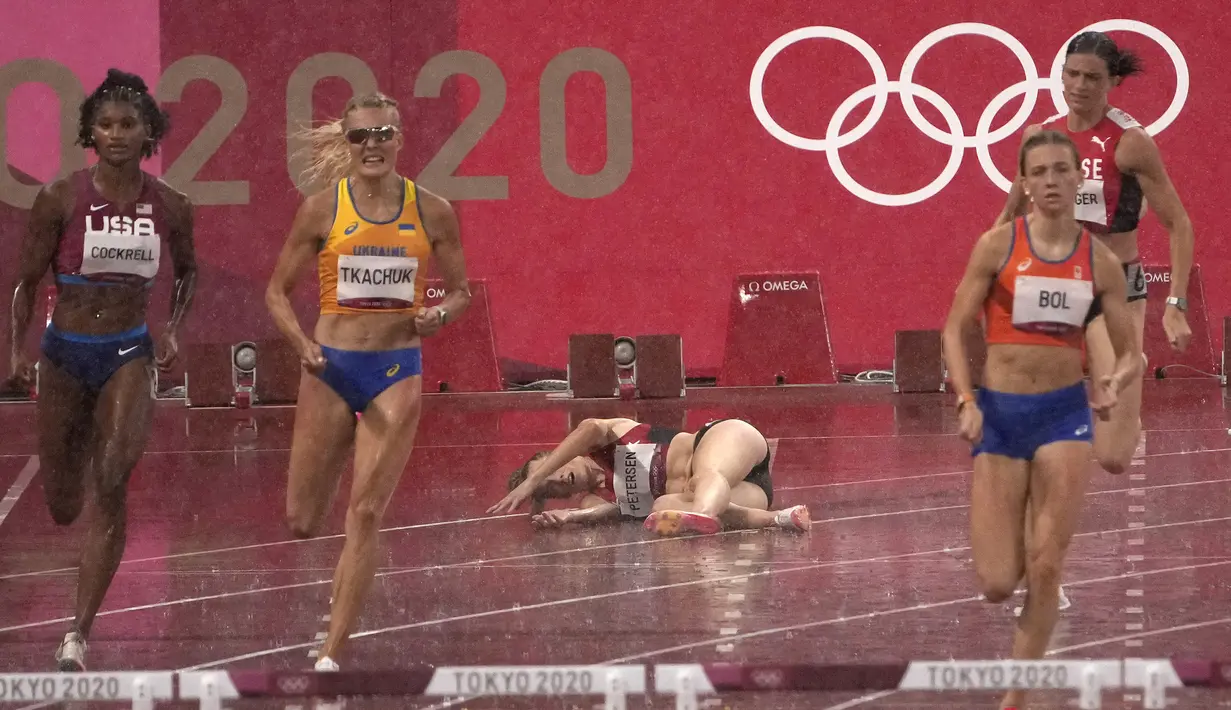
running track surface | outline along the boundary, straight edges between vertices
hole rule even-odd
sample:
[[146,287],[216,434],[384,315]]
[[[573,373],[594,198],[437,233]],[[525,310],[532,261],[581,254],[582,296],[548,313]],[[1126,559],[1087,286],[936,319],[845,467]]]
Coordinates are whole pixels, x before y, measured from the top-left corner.
[[[540,394],[428,395],[415,453],[384,521],[382,566],[345,666],[385,669],[414,665],[645,663],[722,661],[844,663],[910,659],[999,658],[1009,652],[1014,606],[978,603],[968,543],[969,450],[956,436],[950,395],[893,395],[884,384],[835,387],[693,390],[679,402],[559,401]],[[94,628],[87,659],[91,670],[309,667],[325,623],[332,571],[339,550],[349,472],[323,537],[294,542],[283,525],[285,477],[293,409],[189,410],[170,400],[159,404],[155,435],[131,485],[127,554]],[[1100,658],[1186,656],[1231,658],[1231,446],[1223,390],[1212,380],[1147,381],[1144,442],[1129,473],[1115,478],[1093,467],[1081,523],[1063,577],[1074,606],[1062,615],[1050,651],[1057,657]],[[816,523],[811,533],[735,532],[704,538],[656,540],[636,525],[535,532],[524,515],[490,518],[482,512],[502,495],[506,475],[535,451],[552,446],[585,416],[626,416],[691,430],[712,418],[738,415],[775,440],[776,507],[807,503]],[[90,509],[72,527],[57,530],[46,511],[41,475],[35,474],[0,526],[0,669],[47,672],[72,612],[76,558]],[[724,696],[723,708],[916,708],[995,707],[992,694],[776,694]],[[0,486],[16,489],[36,452],[32,404],[0,405]],[[344,707],[591,708],[597,700],[457,701],[350,699]],[[1231,695],[1181,691],[1179,708],[1231,706]],[[1035,694],[1033,707],[1072,707],[1068,694]],[[1108,690],[1104,708],[1140,707],[1139,699]],[[313,707],[312,703],[244,701],[230,707]],[[672,707],[669,698],[632,698],[630,707]]]

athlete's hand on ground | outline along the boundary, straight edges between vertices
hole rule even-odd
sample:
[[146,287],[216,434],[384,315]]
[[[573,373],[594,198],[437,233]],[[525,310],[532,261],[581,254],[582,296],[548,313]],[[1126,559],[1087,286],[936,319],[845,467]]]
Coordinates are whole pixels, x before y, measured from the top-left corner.
[[314,375],[320,375],[324,370],[326,366],[326,361],[320,345],[314,341],[308,340],[303,344],[300,354],[301,366],[310,373]]
[[532,516],[531,522],[537,528],[543,529],[548,528],[561,527],[572,521],[573,513],[578,512],[573,509],[554,509],[542,512]]
[[486,513],[493,514],[511,513],[521,506],[531,495],[532,491],[525,487],[524,482],[504,496],[499,502],[488,509]]
[[164,372],[168,372],[177,360],[178,356],[178,344],[176,333],[172,330],[166,330],[161,335],[155,349],[155,363],[160,371]]
[[416,332],[422,336],[430,336],[439,331],[442,326],[440,315],[440,309],[436,307],[428,309],[420,309],[415,319]]
[[1181,352],[1186,349],[1191,338],[1191,331],[1184,312],[1173,306],[1168,305],[1165,310],[1163,318],[1163,326],[1169,342],[1174,349]]
[[1110,418],[1111,409],[1115,406],[1118,400],[1118,389],[1113,376],[1107,375],[1099,378],[1092,389],[1090,401],[1091,408],[1100,419],[1105,421]]
[[959,413],[959,433],[962,438],[975,446],[981,441],[983,426],[983,414],[977,405],[972,402],[964,405]]

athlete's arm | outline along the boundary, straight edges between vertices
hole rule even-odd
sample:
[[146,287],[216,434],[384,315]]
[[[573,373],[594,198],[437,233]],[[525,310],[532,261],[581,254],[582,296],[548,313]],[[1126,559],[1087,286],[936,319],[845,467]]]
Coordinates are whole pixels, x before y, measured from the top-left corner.
[[334,209],[334,194],[329,190],[324,190],[306,198],[297,211],[286,240],[279,255],[265,294],[266,305],[278,329],[302,355],[315,343],[303,331],[291,305],[290,296],[303,269],[317,254]]
[[468,307],[471,297],[466,272],[464,255],[460,235],[460,227],[454,210],[447,200],[419,187],[419,204],[422,219],[432,245],[433,257],[443,277],[446,292],[433,319],[441,319],[434,329],[428,324],[432,331],[461,317]]
[[[1015,165],[1014,170],[1015,178],[1012,184],[1004,207],[993,225],[995,227],[1010,223],[1019,216],[1026,214],[1029,199],[1025,193],[1020,172],[1020,163],[1015,155]],[[1038,124],[1028,126],[1024,131],[1022,143],[1031,136],[1042,129]]]
[[619,505],[605,500],[598,496],[588,493],[581,502],[581,508],[570,511],[568,517],[568,522],[582,524],[592,524],[618,521],[621,517]]
[[968,329],[979,328],[978,319],[985,299],[1001,264],[1007,255],[1009,227],[999,227],[983,234],[974,247],[965,272],[957,288],[942,334],[942,351],[954,390],[962,397],[971,397],[973,389],[969,357],[966,349],[964,335]]
[[27,230],[20,249],[18,272],[11,305],[10,322],[11,365],[14,382],[25,388],[33,384],[33,372],[31,363],[26,362],[23,354],[25,341],[33,314],[38,284],[51,265],[73,197],[67,180],[59,180],[46,186],[39,191],[32,207]]
[[496,504],[486,511],[490,514],[510,512],[516,509],[537,490],[543,481],[567,462],[614,442],[638,424],[630,419],[597,419],[589,418],[582,421],[554,450],[529,472],[525,480]]
[[1100,291],[1096,295],[1100,302],[1111,344],[1116,354],[1116,366],[1112,376],[1115,392],[1121,391],[1136,378],[1141,378],[1143,364],[1130,311],[1126,301],[1127,285],[1122,266],[1118,257],[1100,241],[1094,239],[1094,279]]
[[172,255],[174,280],[169,320],[161,337],[161,351],[158,355],[157,366],[164,370],[169,369],[178,355],[177,335],[179,327],[188,311],[194,296],[198,270],[195,258],[193,205],[186,195],[162,184],[163,197],[168,217],[168,245]]
[[[1170,296],[1185,299],[1192,266],[1195,236],[1192,223],[1168,175],[1155,142],[1143,129],[1135,128],[1125,132],[1116,151],[1116,159],[1119,170],[1136,176],[1148,204],[1152,205],[1169,236],[1171,272]],[[1181,333],[1167,333],[1172,337],[1174,346],[1181,350],[1185,349],[1191,334],[1185,323]],[[1175,307],[1169,304],[1166,311],[1171,312]]]

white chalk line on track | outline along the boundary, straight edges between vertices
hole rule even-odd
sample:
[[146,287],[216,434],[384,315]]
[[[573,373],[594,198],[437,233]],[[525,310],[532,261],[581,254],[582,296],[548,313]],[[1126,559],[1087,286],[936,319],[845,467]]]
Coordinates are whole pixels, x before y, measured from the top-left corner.
[[[967,551],[970,546],[961,546],[918,552],[848,560],[839,560],[761,571],[710,579],[705,579],[617,591],[472,613],[463,615],[380,628],[354,633],[350,639],[355,640],[406,630],[513,613],[520,613],[542,609],[651,592],[762,577],[771,577],[779,574],[890,561]],[[181,669],[185,671],[213,667],[307,648],[313,644],[293,644],[248,653],[204,663]],[[1135,532],[1144,529],[1160,529],[1231,521],[1231,516],[1159,524],[1142,528],[1123,528],[1077,533],[1074,538],[1096,536],[1117,533]],[[1185,566],[1185,568],[1211,567],[1231,564],[1230,560]],[[1066,586],[1073,586],[1077,583],[1066,582]],[[949,603],[957,603],[965,600],[957,600]],[[737,637],[718,637],[733,639]]]
[[[945,439],[958,437],[956,431],[951,433],[906,433],[793,436],[769,437],[778,441],[866,440],[879,439],[919,439],[936,438]],[[285,453],[290,451],[290,447],[255,447],[249,448],[235,446],[228,448],[206,449],[150,450],[144,452],[143,456],[209,454],[233,454]],[[558,441],[550,442],[508,442],[475,444],[471,443],[455,444],[416,444],[416,450],[423,449],[517,448],[534,448],[553,447],[559,445]],[[1143,430],[1147,433],[1227,432],[1225,428],[1200,428],[1157,429]],[[0,459],[28,457],[29,453],[0,454]]]
[[0,501],[0,524],[2,524],[12,510],[40,467],[40,460],[38,456],[31,456],[16,478],[13,483]]
[[[326,541],[344,538],[344,534],[335,534],[306,539],[290,539],[231,547],[217,548],[121,561],[121,566],[142,563],[268,548],[278,546]],[[791,491],[897,482],[969,474],[973,471],[967,470],[951,471],[895,477],[834,482],[804,486],[775,488],[778,491]],[[381,529],[381,533],[397,532],[520,517],[525,517],[524,513],[429,522]],[[0,576],[0,581],[28,577],[76,572],[77,567],[62,567],[53,569],[33,571]],[[1190,455],[1231,451],[1231,448],[1149,454],[1148,456]],[[832,523],[846,520],[861,519],[860,515],[849,518],[834,519]],[[1090,493],[1120,492],[1121,488],[1104,491],[1094,491]],[[886,515],[901,515],[901,511],[891,511]],[[928,508],[916,512],[931,512]],[[880,514],[873,514],[869,517],[876,517]]]
[[[593,665],[602,666],[626,663],[674,652],[683,651],[710,645],[716,643],[750,639],[799,631],[857,621],[864,621],[883,617],[935,609],[982,601],[982,596],[976,595],[935,602],[930,602],[796,624],[724,636],[718,636],[699,641],[676,645],[602,661]],[[1139,571],[1082,580],[1066,581],[1064,586],[1073,587],[1088,586],[1143,575],[1159,575],[1231,564],[1225,561],[1191,565],[1186,565],[1143,572]],[[449,701],[428,707],[422,710],[442,710],[461,702],[466,702],[482,696],[472,696],[464,699]],[[195,666],[191,670],[215,665],[216,662],[202,666]],[[885,691],[876,697],[883,697],[893,691]],[[1091,532],[1083,535],[1095,535],[1103,533]],[[876,698],[868,697],[862,701],[866,702]]]
[[[651,538],[629,542],[556,550],[497,558],[472,560],[460,562],[379,571],[376,578],[385,578],[420,572],[432,572],[482,566],[493,566],[499,563],[521,561],[556,556],[646,545],[667,543],[676,538]],[[241,590],[127,607],[99,612],[97,616],[101,617],[160,608],[227,599],[263,593],[298,589],[333,583],[332,578]],[[938,512],[968,508],[968,504],[912,509],[817,520],[812,525],[818,526],[918,513]],[[0,633],[40,627],[72,621],[72,617],[62,617],[0,628]],[[1230,478],[1226,479],[1161,484],[1155,488],[1169,488],[1227,482],[1231,482]],[[1085,496],[1124,493],[1131,489],[1111,489],[1087,492]],[[721,535],[756,535],[759,531],[734,530],[717,533]]]

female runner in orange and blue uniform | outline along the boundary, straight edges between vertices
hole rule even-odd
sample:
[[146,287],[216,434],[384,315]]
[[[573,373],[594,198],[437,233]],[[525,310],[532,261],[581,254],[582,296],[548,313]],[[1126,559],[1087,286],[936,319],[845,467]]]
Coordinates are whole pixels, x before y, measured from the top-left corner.
[[[290,528],[299,538],[315,535],[332,504],[350,448],[354,445],[354,473],[345,525],[345,544],[334,576],[329,630],[316,664],[317,670],[336,670],[338,657],[355,624],[378,563],[378,534],[383,516],[411,454],[421,410],[421,339],[460,317],[470,300],[457,218],[449,203],[397,174],[394,166],[403,141],[397,102],[381,94],[352,98],[339,121],[314,130],[316,179],[328,187],[306,199],[298,211],[266,292],[267,305],[282,334],[297,348],[303,365],[289,467],[287,514]],[[303,265],[316,258],[320,284],[320,316],[312,338],[303,333],[288,299]],[[433,257],[439,266],[448,292],[439,306],[424,310],[425,277]]]
[[[957,393],[961,436],[972,443],[975,460],[971,497],[971,542],[976,573],[986,600],[997,604],[1011,595],[1024,574],[1028,591],[1013,643],[1013,659],[1042,659],[1057,619],[1061,568],[1081,510],[1093,439],[1092,407],[1104,421],[1117,404],[1117,395],[1141,375],[1141,357],[1127,307],[1125,275],[1115,254],[1083,228],[1075,219],[1075,199],[1082,182],[1079,152],[1069,137],[1054,131],[1039,131],[1024,142],[1018,157],[1023,190],[1035,205],[1032,214],[986,232],[976,244],[954,299],[943,335],[945,359]],[[1115,354],[1115,370],[1094,380],[1089,400],[1083,382],[1082,345],[1085,329],[1097,303],[1100,307]],[[977,326],[981,309],[984,313],[988,348],[983,387],[974,397],[962,333]],[[1004,697],[1001,708],[1017,706],[1025,696],[1015,690]]]

